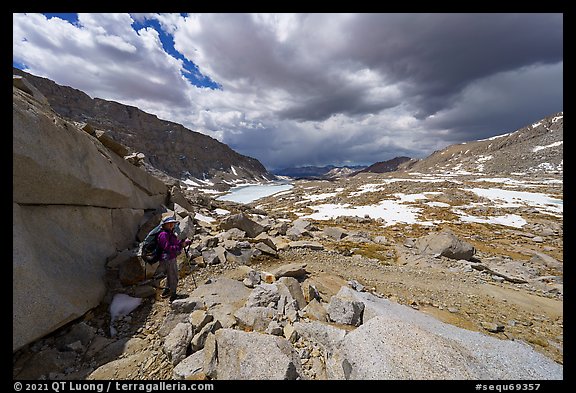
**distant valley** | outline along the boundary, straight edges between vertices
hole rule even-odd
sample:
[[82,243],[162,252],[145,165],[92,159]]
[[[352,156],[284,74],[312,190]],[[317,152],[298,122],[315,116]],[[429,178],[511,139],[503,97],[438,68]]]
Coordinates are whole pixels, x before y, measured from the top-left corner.
[[345,176],[364,169],[367,167],[365,166],[343,166],[328,165],[324,166],[314,166],[292,167],[280,169],[272,171],[276,176],[285,176],[297,179],[327,179]]

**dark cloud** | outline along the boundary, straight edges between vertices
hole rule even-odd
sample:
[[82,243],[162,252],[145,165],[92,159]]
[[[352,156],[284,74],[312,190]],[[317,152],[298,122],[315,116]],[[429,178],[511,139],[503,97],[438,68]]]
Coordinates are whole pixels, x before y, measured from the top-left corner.
[[[336,132],[329,132],[307,127],[295,128],[291,122],[286,121],[274,129],[266,129],[252,130],[236,134],[227,133],[224,142],[236,150],[250,156],[257,157],[268,169],[278,169],[295,166],[313,165],[320,166],[331,164],[336,165],[369,165],[375,162],[388,160],[398,156],[407,156],[417,158],[423,158],[422,152],[418,149],[413,149],[403,146],[401,138],[378,137],[379,134],[387,134],[386,130],[380,130],[369,127],[359,130],[354,127],[347,127]],[[436,146],[426,146],[434,149]]]
[[359,59],[368,66],[379,70],[393,80],[406,81],[405,97],[414,100],[414,106],[422,111],[421,117],[438,111],[466,86],[478,80],[500,72],[509,71],[535,64],[553,64],[563,61],[563,16],[559,14],[407,14],[403,15],[389,14],[360,14],[357,19],[349,20],[346,27],[349,40],[341,55]]
[[[92,96],[126,103],[217,138],[241,153],[258,159],[270,168],[303,165],[350,163],[368,164],[402,155],[421,158],[449,144],[479,139],[510,132],[563,109],[563,13],[382,14],[201,14],[183,16],[176,14],[150,14],[131,17],[125,14],[91,14],[79,16],[77,25],[37,15],[14,14],[14,62],[26,64],[31,72],[84,91]],[[219,84],[223,89],[215,91],[193,87],[181,74],[187,70],[182,60],[194,63],[202,74]],[[150,29],[134,30],[132,21],[155,17],[166,34],[173,35],[175,54],[166,53],[156,31]]]
[[562,63],[549,66],[539,65],[501,73],[492,76],[475,85],[471,85],[460,94],[452,107],[448,107],[442,112],[432,118],[427,119],[423,124],[433,129],[450,130],[456,141],[461,142],[480,139],[517,130],[553,113],[562,111],[563,105],[563,90]]
[[295,104],[284,110],[278,111],[277,116],[281,119],[291,119],[299,121],[322,121],[336,114],[344,114],[349,116],[362,115],[370,113],[377,113],[382,110],[396,106],[401,103],[392,100],[377,102],[366,102],[364,90],[354,87],[346,86],[338,89],[328,94],[307,98],[303,98],[301,102]]

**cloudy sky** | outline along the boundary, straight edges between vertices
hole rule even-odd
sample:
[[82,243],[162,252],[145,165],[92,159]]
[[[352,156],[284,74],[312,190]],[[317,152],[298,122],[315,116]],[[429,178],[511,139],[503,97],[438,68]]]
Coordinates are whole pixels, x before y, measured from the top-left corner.
[[400,156],[422,158],[448,145],[511,132],[563,109],[563,15],[558,13],[382,14],[238,14],[103,14],[13,14],[13,65],[28,72],[80,90],[91,96],[131,105],[222,141],[238,152],[258,159],[270,170],[291,166],[318,165],[366,165]]

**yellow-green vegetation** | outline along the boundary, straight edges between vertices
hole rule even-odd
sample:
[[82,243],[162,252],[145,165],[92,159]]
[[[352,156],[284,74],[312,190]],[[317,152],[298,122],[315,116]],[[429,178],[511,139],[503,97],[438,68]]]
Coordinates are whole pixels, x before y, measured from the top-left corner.
[[395,258],[390,256],[390,252],[394,256],[394,250],[391,246],[372,243],[359,243],[342,240],[332,246],[334,250],[344,255],[347,255],[351,253],[362,256],[366,258],[379,260],[382,263],[389,266],[394,259]]
[[540,336],[534,335],[530,335],[526,337],[526,339],[527,341],[533,344],[538,345],[542,347],[546,347],[550,344],[548,344],[548,340]]

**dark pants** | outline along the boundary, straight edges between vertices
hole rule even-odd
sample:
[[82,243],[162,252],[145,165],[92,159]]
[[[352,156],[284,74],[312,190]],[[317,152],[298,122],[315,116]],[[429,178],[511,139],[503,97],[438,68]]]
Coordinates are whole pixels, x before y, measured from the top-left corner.
[[175,295],[177,291],[178,279],[178,273],[177,262],[175,258],[167,260],[160,261],[159,265],[156,271],[156,275],[161,273],[166,272],[167,280],[167,285],[172,295]]

